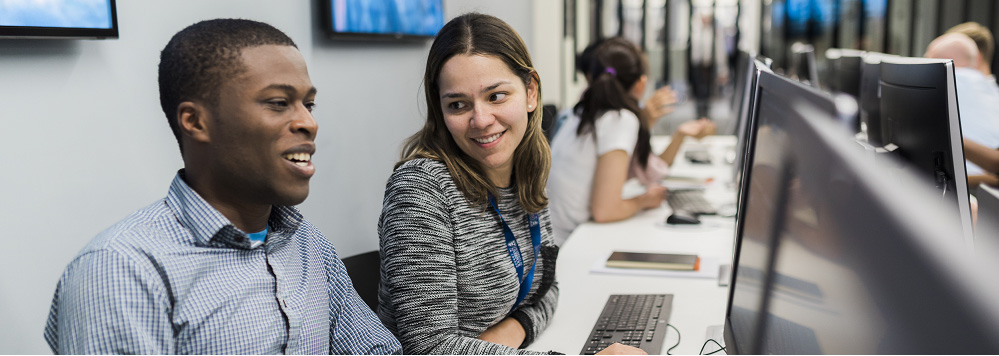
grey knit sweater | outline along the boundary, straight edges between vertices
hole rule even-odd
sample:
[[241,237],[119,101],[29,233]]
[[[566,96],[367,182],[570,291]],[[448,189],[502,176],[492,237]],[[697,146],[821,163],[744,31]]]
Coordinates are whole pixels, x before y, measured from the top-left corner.
[[[406,162],[394,171],[387,184],[378,229],[380,238],[381,268],[378,315],[385,324],[400,340],[406,354],[532,354],[545,353],[524,350],[546,327],[557,305],[558,287],[554,279],[557,250],[552,241],[552,228],[547,207],[540,213],[542,249],[531,290],[523,302],[510,314],[519,290],[517,275],[506,248],[500,220],[493,208],[472,205],[457,188],[444,163],[427,159],[416,159]],[[534,258],[527,218],[517,199],[514,188],[500,190],[497,200],[500,211],[516,237],[525,262],[525,276]],[[486,329],[509,316],[519,321],[528,335],[520,350],[475,339]]]

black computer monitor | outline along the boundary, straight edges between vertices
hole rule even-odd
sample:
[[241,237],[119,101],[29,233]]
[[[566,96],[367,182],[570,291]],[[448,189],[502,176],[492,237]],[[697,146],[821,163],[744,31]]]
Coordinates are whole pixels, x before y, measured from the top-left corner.
[[819,88],[819,81],[815,58],[814,46],[798,42],[791,45],[791,54],[790,65],[787,73],[789,77],[816,88]]
[[[936,193],[909,174],[889,178],[852,143],[852,135],[834,122],[836,117],[849,114],[828,95],[765,72],[760,77],[758,137],[754,163],[761,158],[760,152],[781,152],[773,165],[779,173],[770,179],[757,174],[755,163],[748,183],[777,189],[761,195],[750,189],[748,201],[767,202],[776,209],[746,212],[766,217],[768,233],[761,249],[750,249],[750,235],[744,232],[740,269],[751,255],[767,267],[758,273],[765,286],[758,290],[749,277],[733,279],[725,335],[727,352],[756,354],[999,353],[999,303],[994,302],[998,286],[981,271],[988,271],[965,262],[973,260],[964,246],[944,238],[962,226],[955,212],[933,204]],[[995,261],[996,251],[982,251],[981,261]],[[741,301],[755,308],[739,313],[739,291],[744,291]],[[735,318],[740,315],[751,317],[751,323]]]
[[[756,54],[740,50],[737,54],[736,66],[734,72],[733,93],[730,99],[730,112],[738,115],[738,111],[743,101],[747,80],[750,75],[752,62]],[[737,129],[737,116],[731,120],[729,128],[723,132],[726,134],[734,134]]]
[[[769,60],[756,59],[753,63],[746,100],[741,110],[746,120],[740,127],[741,133],[738,146],[742,149],[733,168],[741,179],[735,180],[739,187],[735,231],[725,335],[727,345],[732,345],[729,352],[751,352],[756,343],[754,330],[759,328],[760,314],[766,282],[764,272],[768,270],[773,239],[777,222],[773,221],[780,209],[776,204],[780,199],[776,196],[781,172],[782,152],[773,150],[767,144],[759,144],[755,124],[758,114],[759,93],[758,79],[763,72],[771,74]],[[772,139],[765,131],[760,139],[765,141]]]
[[864,57],[861,63],[858,103],[860,108],[859,117],[863,130],[865,130],[868,143],[875,147],[880,147],[885,145],[888,141],[886,137],[887,132],[883,127],[881,116],[880,81],[880,68],[881,58],[887,55],[879,53],[868,52]]
[[[746,76],[742,90],[740,103],[735,120],[736,124],[735,129],[735,133],[737,140],[735,151],[735,159],[733,163],[733,182],[738,186],[740,186],[746,163],[746,159],[751,143],[752,124],[753,112],[755,101],[755,93],[759,71],[771,71],[772,60],[758,55],[755,59],[749,61],[746,72]],[[742,196],[737,196],[737,206],[740,200]],[[743,191],[740,187],[739,192]]]
[[999,234],[995,234],[999,231],[999,189],[984,184],[980,184],[975,195],[978,201],[977,221],[975,225],[975,245],[977,250],[983,246],[987,248],[999,246]]
[[[861,65],[865,52],[851,49],[830,49],[825,52],[828,63],[828,70],[825,82],[831,92],[846,94],[859,101],[860,94],[861,72]],[[862,132],[862,126],[859,120],[852,120],[851,129],[855,132]]]
[[880,67],[881,117],[884,121],[881,126],[887,128],[887,141],[898,148],[893,152],[920,171],[923,177],[939,190],[949,206],[959,212],[963,223],[963,235],[968,245],[972,245],[973,237],[970,205],[953,61],[946,59],[912,58],[908,57],[882,57]]
[[828,62],[829,71],[825,83],[832,92],[847,94],[855,98],[859,98],[860,94],[861,67],[862,59],[866,52],[852,49],[837,49],[828,49],[825,54]]

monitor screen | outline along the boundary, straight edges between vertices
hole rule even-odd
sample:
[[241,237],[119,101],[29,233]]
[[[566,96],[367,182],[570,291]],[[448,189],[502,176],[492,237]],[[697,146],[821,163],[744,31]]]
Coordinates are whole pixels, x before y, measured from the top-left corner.
[[[739,351],[760,354],[937,354],[995,353],[999,348],[999,306],[994,301],[997,285],[981,266],[975,266],[969,250],[942,237],[962,228],[956,212],[934,204],[938,194],[909,174],[888,175],[852,143],[852,134],[835,124],[833,118],[855,112],[855,106],[838,105],[830,96],[765,72],[761,75],[757,150],[782,150],[784,174],[774,195],[778,202],[776,237],[771,241],[769,268],[761,272],[767,282],[757,315],[756,343],[749,348],[736,337],[725,342],[736,342]],[[996,250],[980,251],[981,261],[995,261]],[[775,139],[763,140],[764,132]]]
[[70,38],[74,37],[95,38],[118,38],[115,0],[67,0],[33,1],[0,0],[0,37],[57,37]]
[[418,39],[432,38],[443,27],[444,17],[442,0],[415,0],[411,1],[389,0],[322,0],[324,5],[324,19],[326,30],[332,38],[375,38]]

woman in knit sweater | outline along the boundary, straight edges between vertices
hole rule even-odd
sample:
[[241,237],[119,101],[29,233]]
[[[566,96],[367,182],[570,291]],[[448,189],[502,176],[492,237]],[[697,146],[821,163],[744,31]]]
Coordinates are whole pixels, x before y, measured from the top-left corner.
[[[406,354],[530,354],[539,352],[524,350],[546,327],[557,305],[558,287],[554,277],[557,249],[552,242],[552,230],[544,190],[550,164],[550,152],[541,128],[540,83],[523,42],[511,27],[493,16],[471,13],[453,19],[439,31],[428,56],[424,81],[428,112],[426,126],[406,142],[402,159],[387,183],[382,212],[378,225],[382,263],[378,315],[402,342]],[[623,352],[638,353],[642,350],[627,348]],[[620,350],[626,346],[616,345],[607,351]]]

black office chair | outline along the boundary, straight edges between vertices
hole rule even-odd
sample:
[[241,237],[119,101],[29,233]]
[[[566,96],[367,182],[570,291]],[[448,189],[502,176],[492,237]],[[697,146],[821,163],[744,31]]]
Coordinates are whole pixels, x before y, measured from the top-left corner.
[[550,143],[553,134],[551,130],[557,118],[558,110],[556,106],[551,104],[547,104],[542,106],[542,128],[546,138],[547,138]]
[[356,291],[362,299],[373,311],[377,311],[378,299],[378,292],[380,280],[380,258],[379,251],[375,250],[341,259],[343,263]]

